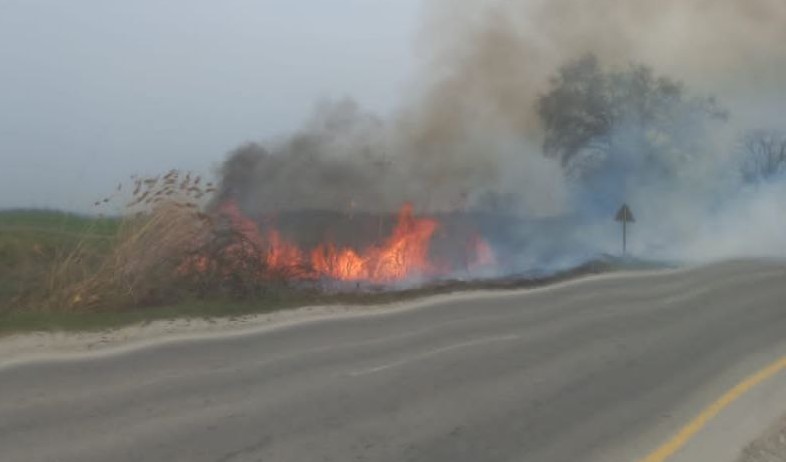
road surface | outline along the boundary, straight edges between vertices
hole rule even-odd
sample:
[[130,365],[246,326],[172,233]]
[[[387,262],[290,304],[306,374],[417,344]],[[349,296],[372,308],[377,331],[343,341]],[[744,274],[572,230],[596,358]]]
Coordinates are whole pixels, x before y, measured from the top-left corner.
[[[655,449],[728,388],[786,352],[786,266],[775,263],[735,262],[694,269],[648,274],[595,277],[550,288],[495,294],[477,294],[390,312],[307,322],[257,333],[164,342],[114,354],[29,361],[0,367],[0,461],[420,461],[439,462],[639,460]],[[721,413],[671,460],[716,460],[718,451],[734,461],[745,444],[786,410],[785,380],[779,375]],[[736,431],[733,422],[747,422],[744,429]]]

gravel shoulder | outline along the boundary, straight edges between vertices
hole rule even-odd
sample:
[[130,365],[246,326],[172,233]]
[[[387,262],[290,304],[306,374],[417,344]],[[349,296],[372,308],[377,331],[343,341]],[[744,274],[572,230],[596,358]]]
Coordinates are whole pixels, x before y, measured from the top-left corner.
[[738,460],[738,462],[786,462],[786,416],[784,416],[764,435],[747,446]]
[[338,305],[316,306],[288,309],[265,313],[221,318],[183,318],[140,323],[119,328],[85,332],[59,331],[30,332],[0,336],[0,366],[44,358],[64,357],[118,352],[140,348],[157,343],[208,337],[255,334],[261,331],[284,328],[299,323],[358,316],[380,315],[396,311],[417,309],[454,300],[481,299],[491,297],[548,291],[576,284],[584,284],[606,278],[639,278],[654,274],[688,270],[684,269],[620,272],[586,276],[540,287],[508,290],[487,290],[463,291],[447,294],[428,296],[420,299],[373,305]]

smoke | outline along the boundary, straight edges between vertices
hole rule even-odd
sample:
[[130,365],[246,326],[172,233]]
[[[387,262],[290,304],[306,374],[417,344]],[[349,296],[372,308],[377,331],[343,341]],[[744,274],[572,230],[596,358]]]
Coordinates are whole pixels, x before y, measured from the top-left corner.
[[[555,265],[619,249],[618,229],[611,219],[622,201],[630,203],[639,220],[633,231],[631,249],[643,257],[701,260],[754,253],[753,247],[786,244],[785,232],[766,231],[782,225],[768,217],[781,212],[780,184],[750,185],[741,180],[739,138],[751,129],[781,127],[786,97],[786,3],[781,0],[522,0],[431,0],[425,2],[425,17],[418,41],[419,72],[398,113],[385,120],[365,112],[349,99],[320,103],[309,121],[293,136],[260,144],[247,144],[232,152],[222,167],[221,198],[234,197],[247,213],[260,215],[299,210],[327,210],[344,213],[392,211],[404,202],[412,202],[419,212],[475,211],[513,217],[518,237],[507,230],[494,244],[518,255],[517,269]],[[561,71],[591,55],[597,60],[597,71],[610,95],[624,94],[623,102],[614,106],[616,122],[578,144],[576,154],[585,164],[570,163],[548,153],[548,124],[539,103],[556,89]],[[649,73],[656,102],[677,96],[674,102],[663,104],[656,122],[644,122],[634,104],[640,90],[635,80],[643,68]],[[720,123],[699,103],[714,95],[731,117]],[[610,146],[599,154],[590,149],[600,141]]]
[[326,210],[350,213],[360,211],[393,211],[405,202],[413,202],[420,211],[430,213],[481,208],[488,210],[506,212],[516,209],[535,215],[552,215],[564,207],[566,195],[559,164],[539,155],[537,145],[516,134],[479,120],[464,133],[452,137],[426,136],[414,118],[404,115],[392,121],[385,121],[363,111],[351,99],[320,102],[311,118],[300,131],[288,138],[264,144],[248,143],[231,152],[221,169],[221,198],[234,197],[248,211],[260,214],[291,210]]
[[237,198],[245,209],[257,212],[269,213],[284,210],[315,209],[321,210],[348,211],[355,207],[363,209],[389,209],[390,201],[401,200],[405,197],[392,197],[398,191],[390,185],[391,176],[386,173],[393,166],[386,158],[386,153],[392,151],[384,122],[369,114],[365,114],[350,100],[335,102],[323,102],[316,109],[312,118],[298,134],[267,147],[253,143],[242,146],[231,153],[222,170],[222,200],[228,196]]
[[[479,102],[485,111],[494,111],[519,132],[538,136],[538,121],[532,110],[532,103],[557,68],[567,62],[589,53],[596,55],[605,65],[624,66],[631,62],[643,63],[700,91],[722,95],[727,100],[754,97],[758,102],[783,88],[783,77],[786,70],[786,49],[778,45],[786,40],[786,3],[779,0],[667,0],[655,2],[644,0],[530,0],[520,1],[498,0],[433,0],[429,4],[426,24],[420,40],[425,51],[426,73],[432,77],[426,109],[431,126],[438,127],[462,113],[456,107],[475,107]],[[454,132],[462,129],[452,123]]]

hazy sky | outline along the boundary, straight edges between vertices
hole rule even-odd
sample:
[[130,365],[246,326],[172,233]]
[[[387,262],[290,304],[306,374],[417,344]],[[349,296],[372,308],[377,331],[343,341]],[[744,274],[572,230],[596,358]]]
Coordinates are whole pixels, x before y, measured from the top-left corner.
[[412,71],[412,54],[420,18],[420,0],[132,0],[0,0],[0,208],[21,206],[56,207],[86,211],[94,201],[134,173],[151,174],[174,168],[206,170],[221,160],[226,152],[244,141],[264,139],[296,129],[320,98],[352,96],[363,106],[382,113],[393,109]]

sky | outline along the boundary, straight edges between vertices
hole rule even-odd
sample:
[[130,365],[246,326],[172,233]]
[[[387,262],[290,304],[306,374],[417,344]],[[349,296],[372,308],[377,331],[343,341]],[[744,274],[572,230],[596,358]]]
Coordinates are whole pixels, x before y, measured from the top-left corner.
[[296,130],[320,100],[350,96],[364,107],[383,115],[394,110],[411,74],[421,6],[419,0],[166,0],[107,1],[103,0],[0,0],[0,208],[43,207],[89,212],[94,201],[112,192],[115,186],[133,174],[156,174],[174,168],[206,172],[216,167],[228,151],[246,141],[264,141]]

